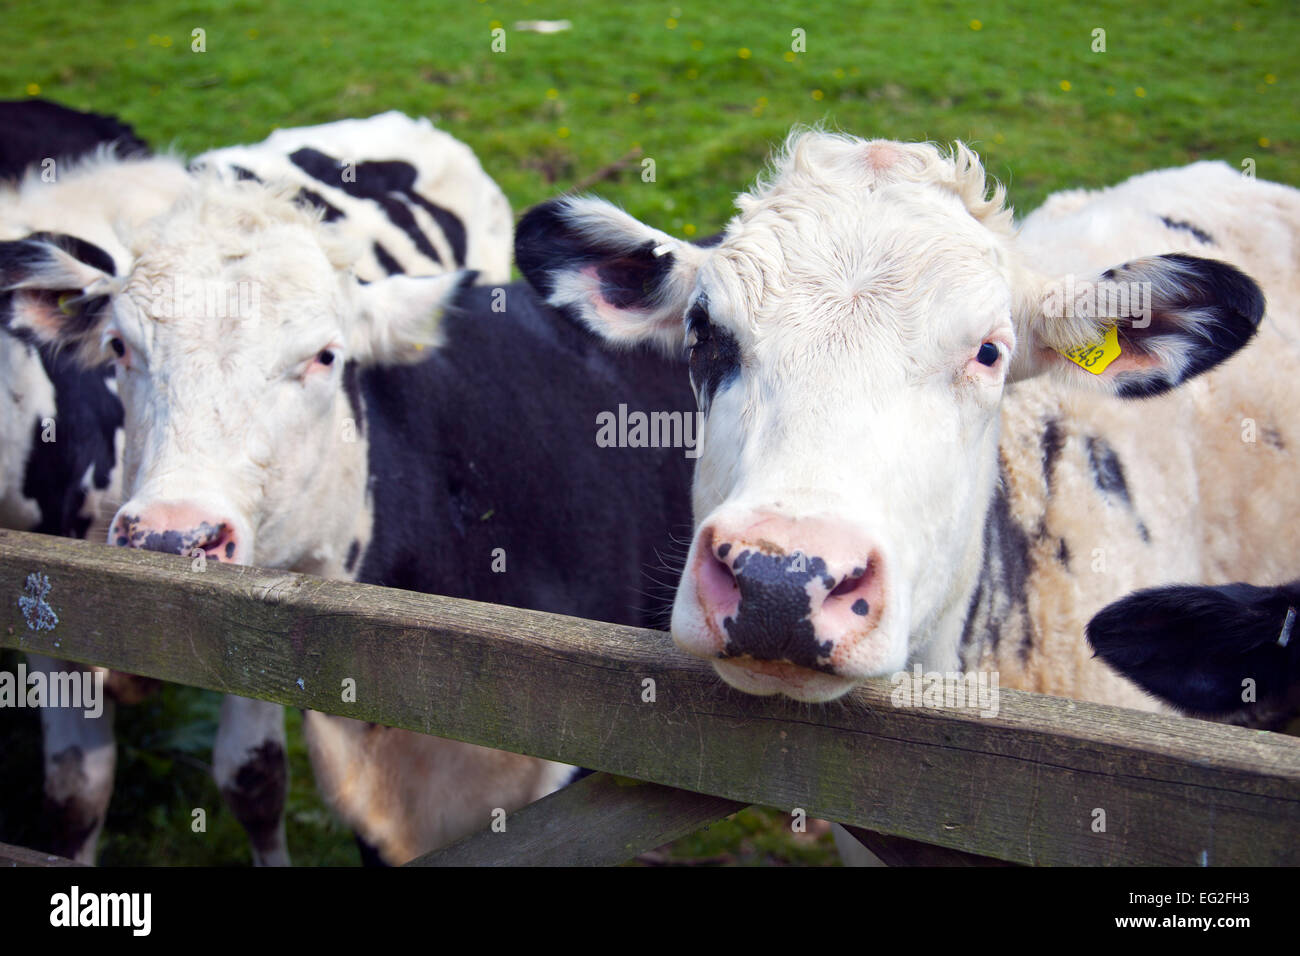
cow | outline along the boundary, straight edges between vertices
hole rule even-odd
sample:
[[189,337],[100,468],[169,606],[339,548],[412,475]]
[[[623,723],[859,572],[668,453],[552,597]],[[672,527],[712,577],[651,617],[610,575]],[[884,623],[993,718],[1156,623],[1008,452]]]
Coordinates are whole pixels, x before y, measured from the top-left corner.
[[[562,197],[531,210],[516,227],[516,263],[545,300],[612,342],[688,350],[691,382],[706,420],[693,488],[694,534],[673,605],[672,639],[741,691],[820,702],[837,698],[868,678],[920,668],[943,675],[992,670],[1004,686],[1151,710],[1162,706],[1089,652],[1082,632],[1091,614],[1130,589],[1181,580],[1280,579],[1297,551],[1289,535],[1300,497],[1292,476],[1300,435],[1293,412],[1300,394],[1297,246],[1300,192],[1209,162],[1137,176],[1114,188],[1053,197],[1017,229],[1001,186],[993,188],[972,151],[797,130],[753,189],[742,195],[719,245],[698,249],[591,197]],[[1242,441],[1247,423],[1272,440]]]
[[[424,121],[391,114],[278,133],[265,143],[202,154],[187,168],[178,157],[119,156],[110,146],[79,162],[59,161],[52,176],[39,148],[29,158],[32,172],[10,188],[0,190],[0,239],[11,254],[33,241],[56,246],[80,263],[111,277],[126,276],[151,227],[195,180],[192,170],[231,181],[267,177],[326,221],[332,243],[365,251],[353,267],[363,279],[399,274],[440,275],[473,261],[489,276],[507,278],[511,231],[510,208],[470,151]],[[0,432],[5,438],[0,465],[0,523],[15,529],[104,539],[107,520],[120,504],[122,417],[113,363],[85,367],[55,345],[41,342],[9,323],[15,293],[0,293],[0,362],[10,387],[0,394]],[[111,702],[133,703],[158,683],[106,671],[111,705],[98,720],[79,712],[42,711],[47,801],[54,852],[91,863],[111,791],[115,757]],[[219,788],[254,839],[254,861],[260,864],[288,863],[281,817],[286,784],[281,710],[271,705],[232,698],[226,701],[214,759]],[[311,147],[337,156],[337,188],[321,180],[327,173],[318,163],[312,178],[285,159]],[[180,282],[154,292],[173,307],[189,293],[214,291]],[[49,137],[55,144],[73,141],[71,116],[61,115],[63,126]],[[68,670],[78,665],[33,657],[33,669]],[[243,746],[243,737],[269,728],[257,743],[271,743],[253,752]],[[86,123],[93,131],[108,120],[88,116]]]
[[[600,424],[623,406],[682,418],[694,415],[683,363],[649,350],[608,350],[599,337],[538,303],[527,285],[469,286],[470,273],[357,278],[357,244],[337,241],[318,211],[295,201],[296,185],[212,174],[200,176],[167,214],[154,222],[130,269],[114,276],[41,239],[0,246],[6,285],[13,297],[10,327],[91,367],[111,358],[125,415],[123,502],[109,526],[109,543],[302,572],[636,625],[662,624],[662,604],[640,578],[673,549],[671,532],[687,528],[693,447],[603,447]],[[397,863],[487,824],[495,807],[511,810],[555,789],[575,772],[566,766],[309,711],[303,723],[318,785],[328,802],[383,862]],[[278,709],[227,698],[215,762],[223,773],[223,754],[239,754],[249,779],[273,782],[283,746]],[[257,314],[207,315],[197,306],[158,314],[153,291],[182,279],[231,287],[251,280],[261,289]],[[283,850],[283,836],[269,814],[259,830],[251,806],[245,820],[264,859]]]
[[56,175],[60,163],[78,160],[100,149],[108,149],[121,158],[143,157],[149,154],[148,146],[129,125],[112,116],[78,111],[44,99],[31,98],[22,100],[0,101],[0,129],[5,133],[0,139],[0,181],[21,179],[32,164],[41,164],[41,172],[47,176]]
[[1295,635],[1297,610],[1300,606],[1300,580],[1265,588],[1243,583],[1215,586],[1178,585],[1147,589],[1127,596],[1107,606],[1088,622],[1088,642],[1106,663],[1150,693],[1186,714],[1277,730],[1300,711],[1300,635]]

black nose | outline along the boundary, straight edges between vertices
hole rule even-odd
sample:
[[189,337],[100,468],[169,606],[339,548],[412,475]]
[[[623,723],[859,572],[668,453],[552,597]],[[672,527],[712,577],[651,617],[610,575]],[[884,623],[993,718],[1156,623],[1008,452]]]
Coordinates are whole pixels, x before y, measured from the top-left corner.
[[729,565],[739,590],[739,606],[734,615],[723,620],[727,636],[724,657],[748,656],[758,660],[785,661],[807,668],[828,672],[832,670],[827,661],[834,642],[817,642],[812,616],[813,609],[807,585],[818,577],[829,592],[836,584],[821,558],[743,551]]

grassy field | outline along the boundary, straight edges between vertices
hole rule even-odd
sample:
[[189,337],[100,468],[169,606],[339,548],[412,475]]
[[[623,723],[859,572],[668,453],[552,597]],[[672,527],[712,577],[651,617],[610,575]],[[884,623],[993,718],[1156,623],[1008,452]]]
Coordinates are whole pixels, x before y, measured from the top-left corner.
[[[863,136],[971,142],[1024,211],[1058,188],[1109,184],[1141,170],[1215,157],[1238,167],[1250,159],[1259,177],[1300,185],[1297,57],[1300,11],[1292,0],[1198,3],[1192,11],[1127,3],[947,2],[799,3],[786,9],[734,0],[699,5],[647,2],[393,3],[182,2],[0,5],[7,55],[0,64],[0,98],[48,97],[75,107],[119,114],[150,142],[190,151],[262,138],[271,130],[394,109],[425,115],[472,146],[518,210],[581,182],[660,228],[686,237],[714,230],[792,123],[821,123]],[[217,707],[215,695],[171,687],[154,701],[121,713],[119,781],[103,845],[102,862],[241,863],[248,859],[244,840],[206,774]],[[825,863],[833,859],[827,834],[789,835],[784,813],[755,809],[680,843],[653,861]],[[40,764],[33,717],[24,711],[0,714],[0,841],[35,843]],[[289,815],[290,843],[298,863],[355,863],[350,834],[330,818],[313,792],[295,714],[290,715],[294,781]],[[515,30],[520,19],[571,19],[573,29],[549,35]],[[208,833],[189,833],[190,808],[209,808]],[[645,158],[654,159],[654,182],[641,178]],[[505,50],[491,48],[496,28],[504,29]]]

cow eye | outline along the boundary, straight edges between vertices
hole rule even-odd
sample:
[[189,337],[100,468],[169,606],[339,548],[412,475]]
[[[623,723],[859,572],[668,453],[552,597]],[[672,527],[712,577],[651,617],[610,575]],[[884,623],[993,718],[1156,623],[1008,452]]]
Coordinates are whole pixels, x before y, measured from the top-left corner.
[[119,358],[125,357],[126,352],[126,348],[125,344],[121,338],[115,336],[110,338],[109,345],[115,355]]
[[994,366],[1000,357],[1000,351],[997,345],[991,342],[985,342],[980,346],[976,357],[980,364],[990,367]]
[[329,349],[323,349],[317,354],[316,361],[325,366],[331,366],[335,359],[335,353]]

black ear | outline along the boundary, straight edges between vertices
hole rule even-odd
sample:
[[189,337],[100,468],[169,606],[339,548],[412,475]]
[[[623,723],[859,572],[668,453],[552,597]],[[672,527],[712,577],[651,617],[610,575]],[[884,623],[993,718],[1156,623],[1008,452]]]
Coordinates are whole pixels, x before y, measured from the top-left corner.
[[[1042,314],[1032,318],[1029,331],[1036,348],[1019,359],[1021,377],[1051,370],[1079,384],[1089,384],[1126,399],[1159,395],[1217,366],[1250,342],[1265,312],[1264,294],[1254,280],[1228,263],[1181,254],[1171,254],[1135,260],[1106,271],[1101,276],[1075,282],[1069,277],[1046,282],[1041,298]],[[1080,335],[1097,344],[1078,349]],[[1101,330],[1114,328],[1108,348]]]
[[546,302],[571,314],[602,337],[614,342],[655,341],[669,350],[680,349],[684,338],[683,318],[700,261],[709,254],[703,249],[673,238],[646,225],[604,201],[580,197],[567,197],[546,202],[527,212],[516,227],[515,259],[523,275]]
[[[1300,582],[1278,587],[1257,587],[1245,584],[1218,586],[1175,586],[1138,591],[1106,607],[1089,622],[1087,636],[1098,656],[1148,692],[1192,714],[1218,716],[1265,707],[1285,706],[1300,693],[1300,627],[1295,619],[1300,608]],[[1242,698],[1249,697],[1247,680],[1253,682],[1255,702]]]
[[112,257],[98,246],[69,235],[40,233],[18,241],[0,242],[0,323],[11,333],[26,341],[71,347],[83,364],[97,364],[101,357],[95,335],[106,315],[109,302],[107,283],[115,271]]

